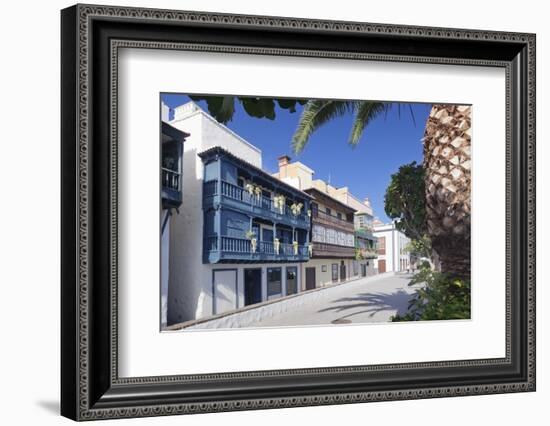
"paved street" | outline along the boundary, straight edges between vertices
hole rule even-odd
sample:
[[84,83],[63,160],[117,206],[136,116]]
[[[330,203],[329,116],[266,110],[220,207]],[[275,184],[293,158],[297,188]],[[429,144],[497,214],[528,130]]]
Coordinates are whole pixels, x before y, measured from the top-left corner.
[[249,327],[278,326],[318,325],[381,322],[387,322],[393,314],[406,312],[411,295],[415,292],[417,286],[407,286],[412,276],[408,274],[384,274],[384,276],[364,278],[344,284],[332,289],[320,290],[330,292],[329,296],[321,298],[310,303],[264,319],[259,322],[247,325]]

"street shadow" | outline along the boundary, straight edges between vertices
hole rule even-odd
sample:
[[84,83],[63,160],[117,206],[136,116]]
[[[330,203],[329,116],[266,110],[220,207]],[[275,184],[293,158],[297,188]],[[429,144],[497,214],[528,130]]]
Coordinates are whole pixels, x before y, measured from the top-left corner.
[[409,302],[414,295],[401,289],[391,293],[361,293],[351,297],[343,297],[330,302],[333,306],[319,310],[318,313],[331,311],[337,313],[345,313],[350,310],[355,310],[339,318],[344,319],[363,314],[367,314],[372,317],[381,312],[386,311],[392,311],[396,314],[402,315],[407,312]]
[[400,279],[404,280],[411,281],[414,276],[414,274],[406,273],[398,273],[394,275],[394,277]]

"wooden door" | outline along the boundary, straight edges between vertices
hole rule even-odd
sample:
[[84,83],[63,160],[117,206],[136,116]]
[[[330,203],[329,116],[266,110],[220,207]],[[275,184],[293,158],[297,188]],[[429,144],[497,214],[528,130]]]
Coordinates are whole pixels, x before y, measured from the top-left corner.
[[343,261],[342,262],[340,266],[340,281],[345,281],[347,277],[346,272],[346,267]]
[[314,289],[317,286],[315,285],[316,279],[316,272],[314,267],[306,267],[306,290]]
[[245,269],[244,272],[245,280],[244,285],[245,306],[262,302],[261,280],[262,276],[261,269],[257,269]]
[[386,263],[385,259],[383,260],[378,260],[378,273],[385,273],[386,271]]

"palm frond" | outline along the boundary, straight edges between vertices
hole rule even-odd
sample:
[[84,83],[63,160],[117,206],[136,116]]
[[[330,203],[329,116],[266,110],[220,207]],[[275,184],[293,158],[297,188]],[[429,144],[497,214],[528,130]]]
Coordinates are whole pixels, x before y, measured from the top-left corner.
[[349,145],[355,146],[359,141],[367,125],[382,112],[387,112],[391,104],[380,102],[360,101],[356,103],[355,112],[355,116],[349,138]]
[[222,96],[218,111],[217,112],[217,120],[222,123],[225,124],[232,120],[235,110],[234,102],[236,98],[233,96]]
[[336,117],[341,116],[354,109],[356,103],[349,101],[323,100],[309,100],[306,104],[303,110],[296,130],[292,139],[292,145],[295,153],[300,153],[305,147],[311,136],[319,127]]
[[411,104],[408,104],[410,113],[411,114],[411,118],[413,122],[413,124],[416,128],[416,122],[413,110]]

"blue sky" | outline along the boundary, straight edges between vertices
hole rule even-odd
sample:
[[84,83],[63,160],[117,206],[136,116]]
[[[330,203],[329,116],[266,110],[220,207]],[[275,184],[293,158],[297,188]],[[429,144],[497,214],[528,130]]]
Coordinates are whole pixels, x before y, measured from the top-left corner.
[[[400,113],[395,105],[386,116],[382,115],[375,119],[366,129],[358,145],[354,148],[350,147],[347,142],[353,118],[351,114],[335,119],[318,129],[312,136],[304,151],[297,155],[292,152],[291,141],[302,110],[301,105],[294,114],[277,107],[275,120],[253,118],[247,115],[240,104],[236,102],[236,112],[232,120],[226,125],[236,133],[262,150],[264,169],[269,172],[277,172],[277,158],[285,154],[290,156],[292,161],[299,160],[315,171],[314,178],[329,180],[335,187],[348,186],[353,194],[360,198],[369,197],[376,215],[384,222],[390,221],[384,211],[384,195],[392,174],[402,165],[413,161],[422,162],[422,145],[421,140],[431,104],[410,104],[414,115],[414,124],[408,107],[401,107]],[[191,100],[185,95],[164,94],[160,97],[171,109]],[[205,101],[197,102],[206,111],[208,111]]]

